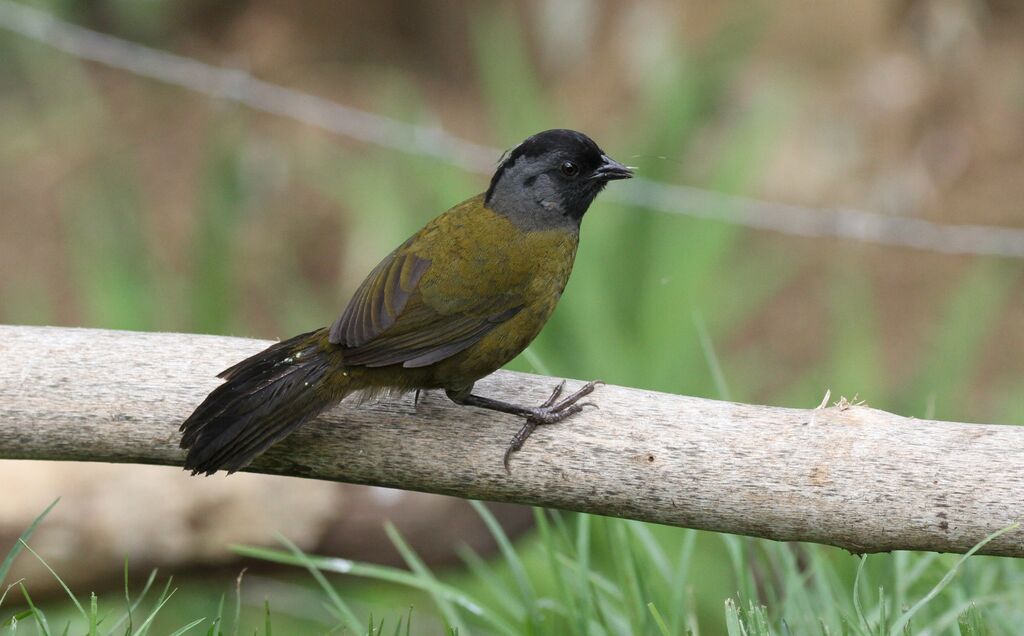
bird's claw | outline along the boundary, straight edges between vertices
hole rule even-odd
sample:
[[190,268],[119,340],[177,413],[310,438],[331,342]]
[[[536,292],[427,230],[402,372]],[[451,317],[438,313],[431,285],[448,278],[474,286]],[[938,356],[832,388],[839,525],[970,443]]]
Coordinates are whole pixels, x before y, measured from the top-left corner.
[[508,446],[503,456],[503,464],[506,472],[510,474],[510,460],[512,453],[521,449],[526,440],[532,433],[535,429],[538,423],[528,418],[527,420],[517,433],[513,437]]
[[565,387],[565,380],[558,384],[552,392],[548,399],[538,407],[532,409],[524,424],[513,437],[504,454],[503,461],[506,472],[510,473],[509,463],[512,453],[520,450],[528,438],[539,425],[546,425],[556,423],[580,412],[587,406],[600,408],[592,402],[576,403],[582,398],[593,392],[597,386],[604,384],[604,381],[596,380],[585,384],[579,389],[557,402]]
[[563,391],[566,384],[566,380],[562,380],[554,389],[548,399],[542,404],[540,408],[546,408],[552,406]]

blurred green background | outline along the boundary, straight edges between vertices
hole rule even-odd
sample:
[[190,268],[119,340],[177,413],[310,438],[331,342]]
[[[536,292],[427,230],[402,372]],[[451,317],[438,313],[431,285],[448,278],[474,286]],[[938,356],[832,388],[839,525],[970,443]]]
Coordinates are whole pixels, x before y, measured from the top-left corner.
[[[748,2],[347,2],[63,1],[29,3],[83,26],[214,63],[244,68],[263,79],[502,149],[551,126],[582,129],[646,178],[831,210],[850,207],[953,224],[1024,225],[1024,8],[1003,0],[866,0],[860,3]],[[369,145],[81,60],[0,29],[0,323],[215,333],[276,339],[329,323],[379,257],[445,208],[485,188],[486,177],[425,157]],[[533,347],[510,368],[693,395],[799,407],[816,406],[826,389],[907,416],[1013,424],[1024,422],[1024,264],[1019,260],[947,255],[833,239],[807,239],[622,205],[603,197],[587,216],[575,272],[558,310]],[[384,618],[387,634],[412,604],[412,633],[440,633],[447,623],[466,633],[764,633],[885,633],[957,563],[957,557],[898,553],[868,558],[854,595],[858,558],[818,546],[777,544],[589,517],[537,514],[541,524],[496,561],[475,557],[433,576],[410,565],[423,592],[355,577],[334,578],[342,606],[300,572],[281,571],[263,583],[277,633],[323,633],[352,619]],[[977,623],[999,634],[1023,622],[1024,565],[1008,559],[973,558],[912,620],[915,633],[956,633]],[[213,618],[236,573],[176,580],[177,593],[156,618],[154,633],[169,633],[199,617]],[[242,634],[265,630],[263,598],[242,603]],[[473,596],[493,623],[446,596],[441,584]],[[25,607],[21,597],[0,606],[0,621]],[[741,608],[765,604],[766,613],[729,611],[726,599]],[[49,616],[75,616],[54,598]],[[234,629],[232,610],[223,610],[225,634]],[[981,615],[957,619],[974,601]]]

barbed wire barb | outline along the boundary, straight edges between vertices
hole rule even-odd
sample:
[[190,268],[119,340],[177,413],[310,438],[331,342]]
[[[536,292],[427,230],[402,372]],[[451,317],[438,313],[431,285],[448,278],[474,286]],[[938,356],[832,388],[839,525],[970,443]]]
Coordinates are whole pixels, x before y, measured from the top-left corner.
[[[427,156],[472,172],[488,175],[502,151],[455,136],[439,126],[413,124],[341,104],[328,99],[258,79],[244,70],[218,66],[84,28],[11,0],[0,0],[0,27],[79,58],[212,97],[236,102],[258,111],[284,117],[358,141],[421,156]],[[893,216],[853,209],[823,209],[764,201],[692,187],[636,178],[630,185],[608,193],[608,199],[657,211],[719,221],[755,229],[805,237],[832,237],[955,255],[980,255],[1024,259],[1024,228],[943,224],[912,217]]]

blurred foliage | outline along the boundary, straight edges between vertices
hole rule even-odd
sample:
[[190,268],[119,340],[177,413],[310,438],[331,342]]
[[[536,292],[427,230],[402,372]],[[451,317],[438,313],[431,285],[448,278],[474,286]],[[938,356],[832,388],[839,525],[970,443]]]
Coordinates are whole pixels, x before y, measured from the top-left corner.
[[[141,589],[134,590],[125,568],[123,609],[110,610],[111,602],[91,593],[88,608],[28,544],[33,531],[53,504],[28,528],[0,566],[0,585],[11,560],[23,547],[48,568],[71,600],[66,609],[41,609],[20,582],[11,583],[0,596],[0,607],[14,589],[26,606],[10,614],[0,627],[15,635],[26,624],[47,635],[78,630],[88,635],[204,632],[210,636],[232,633],[342,633],[375,635],[408,633],[486,634],[628,634],[662,636],[674,634],[725,633],[731,636],[768,636],[776,633],[877,635],[1011,633],[1024,617],[1024,610],[1012,602],[1024,584],[1024,570],[994,558],[970,558],[974,551],[1017,524],[988,536],[966,555],[899,553],[859,558],[852,583],[843,565],[856,557],[841,556],[838,550],[720,535],[720,572],[708,567],[699,554],[713,535],[623,520],[535,509],[536,537],[516,548],[483,503],[472,502],[498,543],[502,557],[492,564],[464,547],[465,573],[441,578],[429,569],[392,525],[384,529],[409,569],[308,555],[281,536],[285,550],[235,546],[236,554],[307,570],[316,587],[304,587],[281,580],[270,586],[256,579],[265,595],[260,603],[242,590],[254,584],[241,572],[230,595],[193,596],[205,587],[191,580],[179,595],[172,579],[156,586],[157,572],[152,572]],[[715,607],[701,608],[697,604],[715,588],[719,574],[734,586]],[[337,587],[328,577],[337,573],[368,582]],[[381,604],[402,598],[411,605],[409,610],[380,610]],[[373,600],[366,604],[361,597],[369,591]]]
[[[5,272],[0,285],[0,321],[42,324],[78,323],[96,327],[283,336],[329,322],[366,271],[386,252],[439,211],[483,188],[483,179],[421,157],[279,133],[231,105],[217,105],[217,115],[198,119],[202,156],[175,158],[195,166],[198,195],[181,200],[174,184],[149,192],[141,173],[168,156],[150,157],[150,143],[83,63],[0,33],[0,170],[15,174],[51,146],[66,154],[58,210],[41,231],[58,234],[66,253],[53,257],[61,284],[42,271]],[[686,394],[807,406],[817,404],[826,388],[907,415],[1024,422],[1024,383],[986,366],[993,335],[1020,291],[1021,264],[980,258],[943,271],[947,282],[911,356],[895,361],[887,343],[890,316],[868,266],[875,253],[857,246],[838,248],[823,268],[812,249],[714,221],[661,214],[599,200],[586,220],[575,272],[557,313],[526,355],[508,366],[526,371],[541,363],[548,373]],[[1024,588],[1024,566],[1011,560],[897,553],[861,559],[824,546],[780,544],[587,516],[537,513],[537,533],[493,563],[466,552],[464,569],[432,574],[391,534],[410,567],[407,573],[364,566],[337,586],[314,587],[289,579],[263,582],[278,633],[325,631],[340,623],[361,634],[370,615],[407,630],[411,603],[415,632],[458,626],[460,633],[598,633],[699,634],[823,633],[882,634],[934,587],[937,595],[909,623],[912,633],[1012,633],[1024,620],[1015,598]],[[704,187],[741,193],[761,167],[787,113],[785,97],[758,97],[730,116],[729,132],[709,147],[699,136],[716,119],[757,39],[761,14],[753,11],[726,22],[699,47],[678,41],[646,78],[629,114],[592,133],[612,155],[640,165],[645,176],[671,181],[681,169],[671,158],[701,151]],[[511,144],[534,131],[574,121],[564,104],[550,99],[515,11],[508,5],[480,5],[470,15],[470,40],[478,87],[495,138]],[[148,40],[164,38],[173,15],[168,2],[108,2],[95,14],[76,2],[43,3],[58,11]],[[222,617],[224,582],[186,580],[153,622],[155,633],[169,633],[199,617]],[[383,68],[387,81],[373,98],[378,111],[411,120],[431,120],[429,101],[413,79]],[[809,354],[797,343],[772,343],[757,335],[757,323],[807,285],[825,311],[808,315],[805,302],[784,309],[790,332],[816,344]],[[243,631],[269,631],[265,602],[240,596]],[[249,550],[246,554],[330,570],[331,561],[312,561],[299,554]],[[782,370],[772,348],[792,346],[795,363]],[[979,377],[994,378],[985,402],[971,399]],[[166,102],[184,99],[180,93],[160,87]]]

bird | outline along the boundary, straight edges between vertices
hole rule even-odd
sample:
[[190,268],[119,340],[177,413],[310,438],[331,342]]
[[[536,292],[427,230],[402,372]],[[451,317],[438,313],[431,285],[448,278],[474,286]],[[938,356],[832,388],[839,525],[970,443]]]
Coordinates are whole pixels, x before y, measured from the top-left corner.
[[187,451],[183,467],[193,474],[233,473],[334,404],[353,394],[363,399],[440,389],[456,404],[500,412],[525,419],[503,456],[504,468],[537,426],[556,423],[582,410],[581,398],[592,393],[600,381],[589,382],[563,398],[564,380],[539,407],[517,405],[473,393],[474,382],[494,372],[521,353],[538,334],[551,315],[568,282],[579,243],[581,223],[592,202],[610,181],[631,178],[634,170],[610,158],[589,136],[573,130],[554,129],[536,133],[502,155],[486,191],[459,203],[431,221],[381,260],[357,289],[334,324],[277,343],[218,374],[225,381],[214,389],[180,426],[180,446]]

